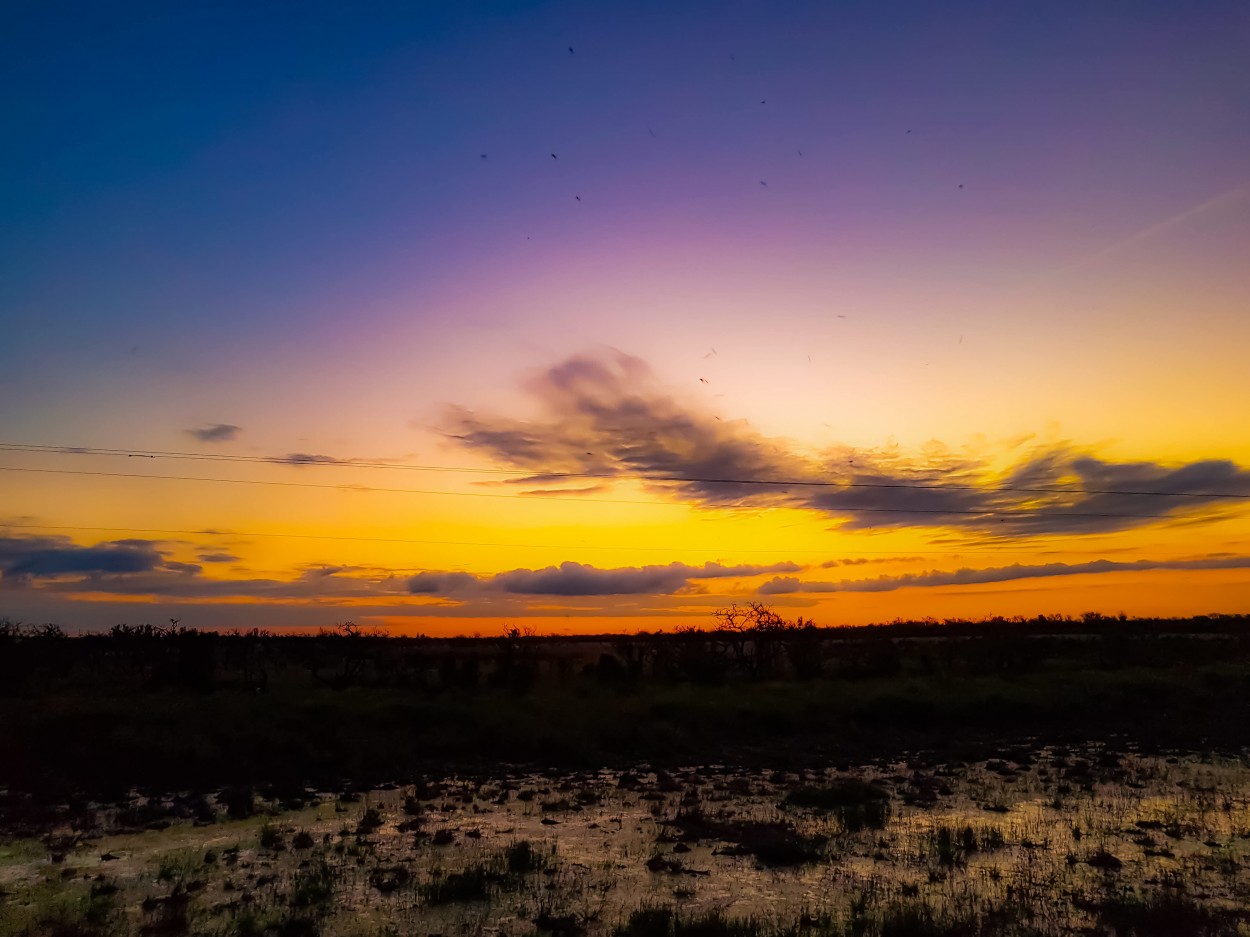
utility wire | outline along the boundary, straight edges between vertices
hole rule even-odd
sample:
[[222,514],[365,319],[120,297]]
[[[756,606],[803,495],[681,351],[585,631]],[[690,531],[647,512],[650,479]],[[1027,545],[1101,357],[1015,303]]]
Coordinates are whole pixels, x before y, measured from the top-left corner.
[[[460,492],[320,484],[308,482],[290,482],[193,476],[112,472],[0,466],[0,471],[25,473],[200,482],[228,484],[323,489],[351,492],[376,492],[461,497],[487,497],[513,499],[524,498],[523,494]],[[893,508],[844,505],[821,505],[822,510],[835,512],[904,514],[913,515],[974,516],[1047,520],[1054,518],[1077,518],[1172,519],[1175,515],[1169,514],[1062,511],[1047,511],[1043,514],[1024,509],[1002,510],[997,509],[917,508]],[[583,498],[558,498],[563,501],[650,504],[657,502]],[[542,500],[558,500],[554,497],[542,496]]]
[[[524,493],[468,492],[378,487],[349,484],[323,484],[308,482],[298,482],[173,475],[150,473],[134,473],[0,466],[0,471],[45,474],[184,481],[334,490],[349,493],[390,493],[458,497],[473,497],[507,499],[515,500],[526,497]],[[579,503],[588,502],[683,507],[687,506],[678,503],[650,501],[639,499],[615,499],[584,497],[562,497],[544,494],[532,496],[535,502],[560,501]]]
[[[49,530],[75,532],[145,533],[225,537],[301,539],[399,544],[570,550],[636,551],[674,553],[674,547],[658,547],[575,544],[544,544],[375,537],[205,529],[176,529],[160,528],[35,524],[0,524],[0,529],[29,530]],[[972,553],[1033,555],[1038,551],[968,550],[941,551],[931,550],[879,551],[829,549],[814,550],[792,549],[739,549],[683,547],[678,552],[757,554],[877,555],[903,558],[915,555],[959,556]]]
[[339,467],[495,475],[546,480],[577,479],[634,480],[676,483],[752,485],[764,486],[934,490],[1047,494],[1114,495],[1120,496],[1250,500],[1250,494],[1218,492],[1129,490],[1119,489],[1079,489],[1059,487],[957,485],[925,482],[876,482],[797,479],[728,478],[625,472],[595,472],[524,470],[479,467],[424,465],[364,460],[290,456],[276,457],[74,446],[53,446],[0,442],[0,451],[208,461],[312,467]]
[[[151,528],[131,526],[104,526],[0,523],[0,529],[106,533],[134,533],[247,538],[297,539],[414,545],[435,545],[534,549],[662,552],[670,555],[675,551],[670,547],[625,546],[613,545],[516,543],[397,538],[226,530],[206,528],[190,529]],[[734,554],[758,554],[779,555],[802,554],[850,556],[882,556],[902,561],[920,555],[947,556],[955,557],[980,554],[1036,556],[1039,550],[1003,550],[996,547],[987,549],[936,550],[914,549],[904,551],[825,549],[739,549],[683,547],[678,551],[719,555]]]

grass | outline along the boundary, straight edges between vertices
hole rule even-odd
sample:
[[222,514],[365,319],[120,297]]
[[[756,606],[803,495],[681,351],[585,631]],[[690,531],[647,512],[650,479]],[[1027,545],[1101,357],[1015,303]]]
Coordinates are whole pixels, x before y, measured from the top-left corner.
[[669,907],[643,907],[633,912],[626,921],[614,930],[615,937],[764,937],[769,933],[762,923],[753,918],[740,918],[728,917],[718,910],[683,914]]
[[[70,682],[36,693],[0,723],[0,750],[15,754],[0,761],[0,788],[34,792],[39,798],[115,794],[137,784],[192,790],[234,785],[221,804],[233,818],[255,810],[252,783],[330,784],[346,776],[360,783],[418,776],[439,768],[481,769],[499,761],[576,768],[647,761],[662,765],[701,762],[785,764],[888,754],[906,748],[992,748],[1030,736],[1056,740],[1121,736],[1154,746],[1238,741],[1232,728],[1250,720],[1250,664],[1237,662],[1181,668],[1066,669],[1010,675],[896,675],[873,678],[735,683],[721,687],[648,681],[628,693],[584,683],[541,683],[523,697],[501,690],[450,691],[434,698],[397,687],[356,687],[340,691],[310,684],[295,673],[275,675],[266,694],[246,694],[227,689],[205,694]],[[11,797],[0,805],[0,824],[34,807]],[[1169,718],[1154,718],[1162,700]]]
[[1173,937],[1178,934],[1187,937],[1234,937],[1245,932],[1237,926],[1247,915],[1243,912],[1219,911],[1199,905],[1187,895],[1170,892],[1161,891],[1147,894],[1130,894],[1115,897],[1102,904],[1098,911],[1099,923],[1116,934],[1130,937]]
[[293,908],[325,908],[332,900],[335,892],[334,873],[324,859],[298,871],[294,876],[291,891],[290,902]]
[[836,779],[824,787],[801,787],[789,792],[784,800],[785,805],[818,809],[829,812],[836,816],[845,832],[857,832],[863,829],[883,829],[888,821],[891,809],[889,792],[878,785],[854,778]]
[[504,851],[505,866],[511,875],[524,875],[539,871],[546,867],[548,858],[537,850],[529,840],[521,840],[507,846]]
[[1003,833],[996,827],[966,825],[958,828],[943,824],[934,828],[929,834],[929,847],[931,855],[939,866],[951,867],[963,865],[971,855],[1003,848],[1006,844]]
[[499,876],[489,870],[485,865],[475,864],[457,872],[452,872],[433,879],[419,888],[421,898],[428,904],[434,906],[488,900],[491,895],[493,883],[497,881]]

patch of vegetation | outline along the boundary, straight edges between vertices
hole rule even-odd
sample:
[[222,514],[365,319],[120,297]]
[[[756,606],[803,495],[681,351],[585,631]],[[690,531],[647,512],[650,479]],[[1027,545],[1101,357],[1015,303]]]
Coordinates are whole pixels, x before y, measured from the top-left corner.
[[461,871],[446,874],[421,885],[418,892],[426,903],[433,906],[487,900],[490,896],[491,886],[497,877],[489,871],[485,865],[477,864],[468,867]]
[[1131,935],[1135,937],[1173,937],[1180,934],[1189,937],[1235,937],[1242,932],[1237,925],[1242,916],[1234,912],[1200,906],[1187,895],[1173,891],[1159,891],[1146,894],[1127,894],[1114,897],[1103,903],[1098,910],[1099,924],[1118,935]]
[[943,824],[935,827],[931,830],[928,839],[931,853],[939,866],[951,867],[964,864],[970,855],[983,851],[991,851],[1002,848],[1005,844],[1005,839],[1001,831],[996,827],[984,825],[974,826],[970,824],[960,827],[954,827]]
[[356,831],[357,835],[367,835],[375,832],[383,826],[384,822],[382,815],[376,808],[370,807],[364,813],[358,823]]
[[322,908],[330,903],[334,895],[334,873],[326,861],[322,860],[297,871],[293,879],[290,901],[293,908]]
[[842,778],[821,787],[801,787],[789,792],[783,802],[785,805],[815,809],[830,812],[835,815],[846,832],[857,832],[863,829],[884,829],[891,813],[890,792],[881,786],[853,778]]
[[[0,658],[14,679],[4,687],[24,700],[0,725],[0,751],[17,754],[0,761],[0,790],[100,797],[139,786],[186,791],[231,784],[216,800],[233,819],[253,815],[257,782],[276,794],[350,778],[358,786],[450,767],[481,765],[483,758],[571,767],[649,761],[653,764],[868,756],[906,749],[979,743],[995,748],[1030,737],[1132,738],[1144,744],[1241,743],[1234,727],[1250,722],[1250,617],[1215,616],[1173,621],[1067,618],[899,623],[876,628],[814,628],[751,609],[706,631],[592,638],[436,639],[372,637],[352,628],[316,636],[231,635],[131,626],[75,638],[11,628],[0,634]],[[0,802],[0,825],[47,817],[38,804],[9,797]],[[814,796],[808,803],[846,812],[849,824],[871,828],[877,818]],[[611,680],[600,679],[605,641],[616,664]],[[520,668],[532,680],[496,679],[499,673]],[[208,822],[204,803],[178,805]],[[262,693],[252,661],[266,660]],[[1095,764],[1080,785],[1107,769]],[[1165,702],[1169,719],[1150,717]]]
[[412,875],[407,867],[400,865],[394,865],[374,868],[370,870],[368,878],[371,886],[382,894],[391,894],[409,885],[412,881]]
[[504,851],[504,856],[506,867],[509,873],[515,875],[524,875],[542,870],[547,865],[546,856],[537,850],[529,840],[521,840],[507,846]]
[[754,917],[732,917],[717,909],[684,913],[668,907],[642,907],[631,913],[628,919],[614,930],[614,937],[773,937],[780,937],[798,930],[799,926],[788,928],[766,923]]
[[261,848],[272,851],[282,851],[285,847],[285,840],[282,831],[277,827],[269,823],[264,823],[260,829],[258,842]]

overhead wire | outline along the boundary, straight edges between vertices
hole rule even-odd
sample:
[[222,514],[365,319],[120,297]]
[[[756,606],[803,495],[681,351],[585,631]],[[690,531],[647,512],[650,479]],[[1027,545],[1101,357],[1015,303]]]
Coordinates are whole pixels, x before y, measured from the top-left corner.
[[1027,494],[1104,495],[1147,497],[1250,500],[1250,493],[1195,491],[1169,491],[1126,489],[1099,489],[1046,486],[943,484],[931,482],[885,482],[830,479],[781,479],[718,477],[611,471],[549,471],[529,469],[414,464],[293,454],[286,456],[257,456],[101,447],[59,446],[0,442],[0,451],[206,461],[295,466],[303,468],[322,467],[364,468],[507,476],[521,479],[556,480],[566,479],[631,480],[671,483],[880,489],[901,489],[1023,493]]
[[[187,536],[207,536],[245,538],[277,538],[416,545],[432,545],[529,549],[635,551],[674,553],[672,547],[574,544],[511,543],[503,542],[443,540],[411,538],[395,538],[278,532],[266,532],[186,528],[180,529],[131,526],[113,526],[0,523],[0,529],[65,531],[71,532],[147,533]],[[735,548],[729,551],[724,548],[683,547],[676,552],[755,554],[804,554],[877,555],[904,558],[914,555],[960,556],[969,553],[1015,553],[1021,555],[1033,555],[1038,551],[971,550],[929,550],[883,551],[828,549],[767,549]]]
[[[373,492],[455,497],[480,497],[516,500],[525,498],[525,493],[469,492],[374,487],[355,485],[334,485],[305,482],[171,475],[152,473],[132,473],[26,467],[0,466],[0,471],[25,473],[175,481],[298,488],[365,493]],[[1051,511],[1041,514],[1025,509],[902,508],[828,504],[821,507],[825,510],[858,513],[991,517],[1031,519],[1074,518],[1130,519],[1172,519],[1174,515],[1133,512]],[[569,498],[543,494],[534,498],[544,501],[560,501],[638,504],[654,505],[664,503],[651,501],[597,498],[592,496]]]

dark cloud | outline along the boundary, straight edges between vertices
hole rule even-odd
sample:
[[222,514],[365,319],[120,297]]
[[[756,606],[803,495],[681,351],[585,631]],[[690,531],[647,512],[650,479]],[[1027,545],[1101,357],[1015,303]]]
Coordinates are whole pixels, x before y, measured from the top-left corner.
[[469,590],[480,583],[478,577],[462,572],[422,572],[408,579],[408,592],[420,595],[447,595]]
[[699,568],[680,563],[650,566],[604,569],[573,562],[566,562],[557,567],[553,566],[538,570],[520,569],[494,576],[490,583],[506,592],[516,594],[574,596],[643,594],[655,595],[676,593],[687,587],[689,580],[749,576],[769,572],[794,571],[798,569],[794,564],[787,563],[770,566],[740,566],[728,567],[710,562]]
[[[152,541],[127,540],[82,547],[63,537],[0,538],[0,582],[31,593],[64,594],[105,592],[120,596],[154,595],[173,600],[209,600],[231,597],[275,602],[309,600],[376,600],[423,597],[440,598],[440,607],[462,604],[461,598],[472,599],[476,609],[509,614],[526,609],[521,596],[615,596],[691,594],[700,581],[799,572],[805,568],[792,562],[732,565],[710,562],[701,565],[675,564],[601,569],[574,561],[539,569],[523,568],[482,576],[460,571],[427,571],[403,579],[387,568],[322,565],[300,569],[292,579],[234,579],[203,576],[203,566],[167,559]],[[234,558],[229,554],[216,554],[224,562]]]
[[218,552],[200,553],[197,558],[204,563],[223,563],[236,562],[241,558],[233,554]]
[[65,537],[34,537],[0,538],[0,577],[17,580],[75,574],[126,574],[150,571],[163,565],[163,558],[150,541],[130,540],[103,543],[90,547],[78,546]]
[[1108,462],[1069,446],[1034,447],[1006,472],[994,471],[988,463],[934,444],[914,456],[893,447],[857,450],[844,447],[813,454],[755,431],[744,422],[726,422],[684,404],[658,386],[644,361],[617,352],[607,356],[575,356],[528,379],[523,388],[540,405],[541,417],[530,421],[479,415],[461,407],[449,410],[445,431],[465,447],[527,474],[512,483],[529,486],[569,482],[568,473],[617,477],[648,475],[647,487],[665,496],[710,507],[790,507],[818,511],[836,520],[841,529],[914,527],[955,528],[979,538],[1111,532],[1177,518],[1203,517],[1250,497],[1250,472],[1228,460],[1206,460],[1176,466],[1152,462]]
[[274,457],[273,461],[294,465],[309,464],[350,464],[351,460],[347,460],[320,454],[298,453],[290,453],[285,455]]
[[895,563],[912,562],[923,558],[918,556],[891,556],[877,557],[854,557],[829,560],[820,564],[821,568],[833,568],[841,566],[854,566],[884,563]]
[[1185,560],[1151,560],[1125,561],[1099,560],[1080,563],[1054,563],[1035,565],[1014,564],[1007,566],[977,569],[965,568],[950,571],[932,570],[922,573],[839,581],[802,581],[795,577],[777,577],[763,584],[758,591],[764,595],[803,593],[862,592],[883,592],[906,588],[980,584],[1062,576],[1155,570],[1205,570],[1250,568],[1250,556],[1219,555]]
[[229,424],[213,424],[206,427],[187,429],[187,433],[199,441],[209,443],[230,441],[235,439],[242,429],[238,426]]
[[446,594],[474,589],[480,592],[500,592],[519,595],[592,596],[647,594],[653,595],[672,594],[688,589],[691,580],[754,576],[769,573],[800,571],[801,567],[788,562],[764,566],[752,565],[727,566],[709,562],[700,567],[677,563],[639,567],[601,568],[574,562],[566,562],[559,565],[538,569],[517,569],[486,577],[476,577],[466,573],[423,572],[409,579],[409,591],[420,594]]
[[306,569],[299,578],[306,581],[314,581],[348,573],[360,572],[362,568],[355,566],[333,565],[323,565]]

